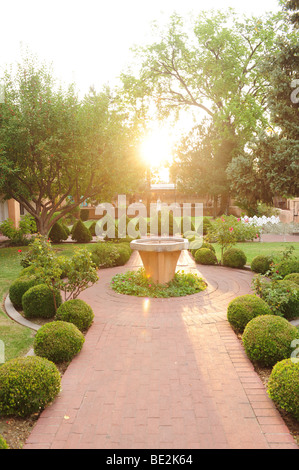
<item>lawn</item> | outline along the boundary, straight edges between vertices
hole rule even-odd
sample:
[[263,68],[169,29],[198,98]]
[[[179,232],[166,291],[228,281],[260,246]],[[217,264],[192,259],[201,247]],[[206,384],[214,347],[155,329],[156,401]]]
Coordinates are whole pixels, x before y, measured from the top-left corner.
[[[250,265],[254,257],[261,254],[266,255],[278,255],[282,253],[285,249],[291,246],[295,247],[294,248],[294,253],[299,259],[299,242],[294,243],[288,242],[248,242],[244,243],[238,243],[233,247],[239,248],[245,252],[247,259],[247,265]],[[216,251],[217,258],[220,259],[221,257],[221,250],[219,244],[214,244]]]
[[[3,302],[11,283],[18,275],[22,268],[19,263],[20,257],[17,246],[11,248],[0,248],[0,297],[1,301],[0,310],[0,340],[4,342],[5,348],[5,360],[25,354],[32,347],[33,339],[33,332],[27,328],[17,324],[8,318],[3,309]],[[286,247],[294,246],[296,255],[299,257],[299,243],[270,243],[248,242],[235,245],[245,251],[247,258],[247,264],[249,265],[254,257],[259,254],[266,254],[268,255],[281,253]],[[71,256],[75,248],[90,248],[92,244],[81,244],[63,243],[65,244],[54,245],[57,253],[62,255]],[[220,247],[215,243],[216,253],[220,260]],[[22,251],[26,251],[28,247],[21,247]]]

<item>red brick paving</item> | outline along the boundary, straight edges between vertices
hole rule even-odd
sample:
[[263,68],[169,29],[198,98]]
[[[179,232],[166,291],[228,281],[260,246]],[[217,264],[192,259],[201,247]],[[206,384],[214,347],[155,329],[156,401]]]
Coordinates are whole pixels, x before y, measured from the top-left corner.
[[95,320],[86,335],[86,341],[80,354],[75,357],[62,377],[62,391],[53,404],[42,412],[27,441],[24,448],[67,449],[290,449],[298,448],[280,415],[266,393],[264,386],[244,352],[242,346],[226,320],[226,308],[230,300],[239,295],[251,292],[251,272],[227,269],[223,267],[196,266],[186,251],[180,258],[180,269],[199,270],[208,283],[208,289],[204,292],[183,298],[171,299],[146,299],[120,295],[111,290],[109,283],[112,275],[129,268],[136,268],[141,262],[136,252],[125,267],[102,270],[98,283],[80,296],[91,305],[95,313]]

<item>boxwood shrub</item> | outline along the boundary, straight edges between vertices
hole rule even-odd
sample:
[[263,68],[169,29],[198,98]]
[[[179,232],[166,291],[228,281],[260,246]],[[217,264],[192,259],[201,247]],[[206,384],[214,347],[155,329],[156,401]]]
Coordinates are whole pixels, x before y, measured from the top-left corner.
[[251,361],[256,362],[264,366],[272,366],[284,359],[289,358],[292,352],[291,344],[293,340],[299,338],[299,331],[296,327],[292,325],[284,318],[274,315],[267,315],[263,316],[259,316],[251,320],[246,326],[242,337],[242,341],[246,352]]
[[[26,291],[22,298],[22,305],[25,317],[28,318],[53,318],[56,313],[53,294],[49,287],[45,284],[41,284],[32,287]],[[60,307],[62,300],[60,293],[56,293],[56,307]]]
[[282,409],[290,413],[295,419],[299,420],[299,362],[292,361],[292,358],[287,358],[274,365],[268,383],[267,388],[268,394],[273,401]]
[[61,321],[52,321],[42,326],[37,332],[35,336],[33,345],[34,351],[37,356],[43,357],[55,363],[67,362],[71,360],[75,355],[79,353],[85,340],[81,331],[72,323]]
[[239,296],[232,300],[228,306],[227,313],[227,317],[229,322],[234,329],[240,332],[243,332],[248,322],[254,318],[261,315],[271,315],[272,313],[270,306],[262,299],[256,295],[252,294],[245,294],[247,295]]
[[61,378],[57,367],[51,362],[44,358],[33,356],[28,356],[9,360],[0,367],[0,414],[6,416],[16,416],[25,417],[40,411],[53,401],[60,391]]
[[91,241],[92,240],[92,236],[89,230],[82,221],[82,220],[79,219],[74,225],[71,232],[72,234],[72,240],[73,240],[79,243],[87,243]]
[[116,247],[118,256],[115,263],[116,266],[121,266],[127,263],[127,262],[130,258],[132,253],[132,251],[128,243],[119,243]]
[[286,291],[289,296],[289,300],[281,306],[283,315],[286,319],[291,320],[299,316],[299,289],[298,285],[290,280],[278,280],[277,283],[278,288]]
[[64,227],[60,222],[56,222],[52,227],[49,233],[49,239],[50,239],[52,243],[60,243],[63,241],[67,240],[69,234],[66,231]]
[[57,310],[55,319],[63,321],[72,323],[77,326],[80,331],[84,331],[88,329],[91,325],[94,318],[94,314],[92,308],[84,301],[80,299],[71,299],[61,304]]
[[286,275],[284,278],[284,280],[287,280],[293,282],[297,284],[299,284],[299,273],[293,273]]
[[15,308],[20,309],[22,308],[22,298],[25,293],[32,287],[38,284],[38,282],[37,277],[33,275],[27,276],[24,275],[19,278],[16,279],[11,285],[9,289],[9,296],[11,301]]
[[264,255],[258,255],[252,260],[251,265],[251,270],[256,273],[264,274],[268,271],[269,271],[271,265],[273,261],[271,257]]
[[228,267],[237,268],[242,268],[245,266],[247,259],[245,254],[242,249],[234,248],[229,248],[224,252],[223,257],[223,265]]
[[276,265],[276,270],[283,279],[286,275],[294,273],[299,273],[299,259],[290,259],[282,261]]
[[213,250],[211,250],[207,248],[201,248],[197,250],[194,257],[196,262],[197,263],[205,265],[213,265],[217,264],[217,258]]

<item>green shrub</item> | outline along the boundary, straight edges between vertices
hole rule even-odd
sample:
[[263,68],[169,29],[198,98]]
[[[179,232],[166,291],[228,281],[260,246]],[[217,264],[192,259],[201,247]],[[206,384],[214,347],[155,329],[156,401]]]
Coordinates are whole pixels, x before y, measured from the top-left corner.
[[89,230],[92,237],[96,236],[95,227],[96,229],[96,221],[93,221],[89,227]]
[[[22,303],[24,314],[26,318],[53,318],[56,313],[53,293],[49,287],[45,284],[41,284],[32,287],[26,291],[22,298]],[[56,307],[59,307],[62,301],[60,293],[56,293]]]
[[217,258],[214,252],[214,251],[211,250],[207,248],[201,248],[197,250],[194,257],[195,257],[196,264],[197,263],[205,265],[213,265],[217,264]]
[[87,209],[81,209],[80,212],[80,219],[83,221],[87,221],[89,218],[89,210]]
[[116,245],[109,242],[100,242],[95,244],[92,251],[92,259],[95,263],[97,267],[102,268],[112,267],[116,265],[116,261],[119,255],[117,250]]
[[[181,218],[180,225],[180,232],[183,236],[184,234],[185,233],[190,231],[194,232],[196,231],[195,226],[190,217],[185,216]],[[184,229],[185,227],[185,231]],[[186,229],[187,227],[187,231]]]
[[251,270],[256,273],[264,274],[268,271],[269,271],[272,261],[271,257],[264,255],[258,255],[252,260],[251,265]]
[[291,344],[293,340],[299,338],[299,330],[285,319],[281,317],[273,315],[267,315],[263,316],[259,316],[253,319],[246,325],[242,339],[246,353],[251,360],[265,366],[274,366],[277,362],[290,357],[292,351]]
[[62,279],[66,277],[67,275],[67,269],[69,261],[69,258],[66,256],[61,255],[57,256],[56,260],[58,264],[58,265],[62,272],[61,271],[61,276],[60,276]]
[[273,368],[268,382],[267,389],[270,398],[282,409],[290,413],[295,419],[299,420],[299,362],[295,362],[288,358],[277,363]]
[[223,265],[228,267],[237,268],[242,268],[245,266],[247,259],[245,254],[241,249],[235,248],[229,248],[224,252],[223,257]]
[[285,278],[286,275],[294,273],[299,273],[299,260],[297,259],[289,258],[291,259],[287,259],[280,262],[276,265],[276,269],[277,274],[279,274],[281,278]]
[[290,281],[295,283],[298,284],[299,284],[299,273],[293,273],[286,275],[284,278],[284,280]]
[[36,333],[33,344],[34,352],[37,356],[43,357],[55,363],[67,362],[71,360],[75,355],[79,353],[85,340],[81,331],[72,323],[61,321],[52,321],[42,326]]
[[9,447],[6,441],[2,435],[0,435],[0,450],[3,449],[9,449]]
[[132,252],[131,248],[130,248],[129,244],[125,243],[121,243],[123,244],[118,244],[116,247],[118,255],[117,259],[116,260],[116,266],[121,266],[127,263],[131,256]]
[[248,322],[254,318],[261,315],[271,315],[272,313],[271,309],[267,303],[262,299],[255,295],[251,294],[245,294],[247,295],[239,296],[232,300],[228,306],[227,313],[227,317],[229,322],[233,328],[240,332],[243,332]]
[[214,252],[215,254],[216,252],[216,251],[214,247],[211,243],[206,242],[202,242],[201,246],[200,248],[192,249],[190,250],[193,256],[195,257],[195,254],[198,249],[202,248],[206,248]]
[[9,360],[0,367],[0,414],[7,416],[19,416],[24,417],[41,411],[46,406],[51,403],[60,391],[60,385],[61,381],[60,374],[54,363],[40,357],[28,356]]
[[52,227],[49,233],[49,239],[50,239],[52,243],[60,243],[63,241],[67,240],[68,236],[68,235],[65,229],[61,223],[60,222],[56,222]]
[[28,267],[22,269],[18,276],[18,278],[20,278],[24,276],[27,277],[32,275],[37,276],[41,273],[41,269],[33,265],[29,265]]
[[71,299],[61,304],[56,313],[56,318],[54,319],[72,323],[81,331],[84,331],[88,329],[92,323],[94,318],[94,314],[92,309],[87,303],[80,299]]
[[16,279],[11,285],[9,289],[9,296],[11,301],[15,308],[20,309],[22,309],[22,298],[25,293],[32,287],[38,284],[38,282],[37,277],[33,275],[29,276],[23,276],[21,277]]
[[203,217],[203,219],[201,223],[199,224],[198,231],[200,234],[202,230],[202,234],[204,235],[207,235],[210,229],[211,230],[213,226],[209,218],[205,217]]
[[82,220],[78,220],[75,224],[72,229],[72,240],[73,240],[79,243],[87,243],[89,242],[93,239],[89,230],[84,224]]
[[289,280],[280,280],[276,281],[279,288],[285,290],[289,296],[288,301],[284,303],[281,307],[282,313],[285,318],[291,320],[299,316],[299,288],[297,284]]

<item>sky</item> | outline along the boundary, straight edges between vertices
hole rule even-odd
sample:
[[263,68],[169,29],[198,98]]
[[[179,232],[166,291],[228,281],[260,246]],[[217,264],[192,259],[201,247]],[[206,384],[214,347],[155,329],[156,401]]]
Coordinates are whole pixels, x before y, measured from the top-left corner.
[[65,84],[75,82],[80,93],[86,94],[92,84],[98,91],[106,84],[114,85],[119,75],[130,62],[131,55],[130,48],[146,42],[149,37],[151,21],[165,21],[175,11],[181,15],[198,14],[201,10],[234,8],[238,12],[257,16],[269,11],[274,12],[280,10],[278,0],[253,0],[249,1],[231,0],[149,0],[145,2],[141,0],[58,0],[11,0],[2,3],[0,12],[1,16],[0,39],[1,48],[0,61],[1,70],[11,63],[17,63],[20,59],[22,50],[28,49],[42,61],[53,65],[54,75]]

